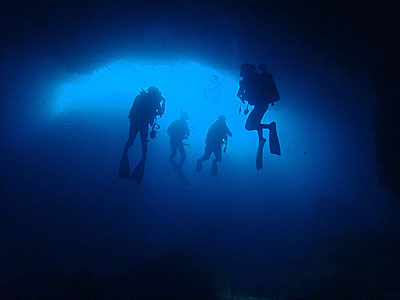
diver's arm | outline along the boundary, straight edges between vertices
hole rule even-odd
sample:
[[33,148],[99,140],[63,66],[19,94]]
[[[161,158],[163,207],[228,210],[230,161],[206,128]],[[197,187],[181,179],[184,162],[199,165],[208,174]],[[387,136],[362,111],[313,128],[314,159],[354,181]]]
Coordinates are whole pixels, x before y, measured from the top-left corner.
[[188,138],[190,134],[190,130],[188,125],[186,123],[186,129],[185,138],[187,139]]
[[161,105],[158,105],[158,108],[156,110],[156,115],[158,115],[162,116],[164,114],[165,110],[165,99],[163,98],[161,102]]
[[226,127],[227,133],[228,136],[232,137],[232,132],[228,129],[230,128]]
[[228,143],[228,136],[226,136],[225,138],[225,142],[224,145],[225,143],[224,150],[222,151],[226,152]]

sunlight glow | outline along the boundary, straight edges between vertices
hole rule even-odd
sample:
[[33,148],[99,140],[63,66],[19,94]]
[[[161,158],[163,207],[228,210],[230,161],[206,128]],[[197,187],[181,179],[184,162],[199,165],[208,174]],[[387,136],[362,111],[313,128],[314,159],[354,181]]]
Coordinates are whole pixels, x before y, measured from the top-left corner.
[[[194,61],[164,61],[154,62],[124,59],[109,64],[94,71],[90,74],[78,76],[60,85],[55,95],[55,99],[51,113],[52,117],[72,116],[76,113],[91,119],[99,116],[111,118],[113,122],[127,122],[127,117],[133,101],[139,91],[153,85],[159,88],[166,100],[166,113],[159,121],[164,130],[173,120],[179,118],[181,109],[189,113],[189,123],[192,129],[191,139],[198,141],[202,147],[209,126],[222,114],[226,115],[228,125],[234,134],[241,142],[233,144],[239,152],[250,147],[251,151],[256,145],[257,141],[255,132],[250,133],[244,130],[244,125],[246,118],[243,114],[244,107],[242,103],[242,114],[238,114],[240,102],[236,95],[238,89],[239,75],[216,69]],[[275,113],[267,112],[266,121],[271,122],[271,118],[279,123],[280,115],[275,109]]]
[[[167,101],[169,109],[190,107],[197,108],[208,103],[217,104],[223,102],[237,104],[236,93],[238,84],[238,80],[227,74],[191,61],[186,62],[170,63],[161,62],[157,64],[127,60],[122,60],[110,64],[95,71],[88,75],[82,76],[64,84],[58,90],[55,104],[53,108],[53,113],[57,114],[77,110],[96,110],[104,108],[112,109],[133,101],[140,89],[153,85],[159,87]],[[228,102],[224,101],[230,98]]]
[[[86,75],[71,76],[68,81],[59,85],[49,114],[54,118],[73,120],[76,116],[85,122],[86,126],[99,126],[95,130],[103,130],[112,126],[114,135],[123,135],[117,143],[124,144],[129,127],[128,114],[132,104],[139,91],[153,85],[159,88],[166,100],[166,110],[164,116],[157,121],[161,128],[153,144],[169,150],[167,130],[170,123],[179,117],[181,109],[188,112],[191,132],[188,142],[191,146],[190,151],[194,157],[200,157],[204,149],[204,142],[209,126],[222,114],[226,115],[227,123],[233,134],[226,157],[232,157],[238,163],[244,165],[253,171],[258,140],[256,132],[246,131],[244,127],[247,117],[243,113],[245,107],[236,96],[239,84],[239,71],[234,74],[192,61],[145,61],[126,59],[110,63]],[[301,104],[301,98],[290,90],[286,90],[277,82],[282,100],[269,108],[262,123],[276,122],[281,143],[282,157],[271,155],[265,149],[265,158],[270,170],[275,170],[274,177],[284,174],[287,180],[291,179],[296,184],[301,177],[303,184],[308,178],[310,183],[317,177],[321,183],[324,177],[326,182],[330,182],[333,166],[326,161],[336,161],[337,153],[332,145],[325,142],[333,139],[337,124],[327,122],[325,116],[314,114],[301,106],[294,107],[291,97]],[[238,114],[240,104],[242,108],[242,114]]]

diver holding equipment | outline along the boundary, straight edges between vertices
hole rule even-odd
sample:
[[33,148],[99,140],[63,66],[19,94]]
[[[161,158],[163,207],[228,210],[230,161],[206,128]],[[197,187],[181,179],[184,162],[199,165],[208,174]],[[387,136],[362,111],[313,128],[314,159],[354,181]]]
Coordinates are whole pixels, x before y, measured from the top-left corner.
[[[147,157],[147,146],[149,131],[149,125],[152,124],[152,129],[150,133],[150,138],[155,138],[156,134],[155,130],[159,128],[159,126],[156,122],[156,117],[164,115],[165,109],[165,100],[158,88],[154,86],[150,86],[146,91],[142,89],[135,98],[128,116],[130,123],[129,136],[122,153],[119,169],[119,179],[126,179],[130,178],[136,182],[140,183],[143,177],[146,159]],[[128,151],[133,144],[138,133],[140,133],[142,152],[142,157],[132,173],[130,175],[130,165],[128,155]]]
[[157,131],[155,131],[160,129],[160,125],[156,123],[157,119],[155,117],[155,120],[151,128],[151,130],[149,134],[149,136],[151,139],[155,139],[157,134]]

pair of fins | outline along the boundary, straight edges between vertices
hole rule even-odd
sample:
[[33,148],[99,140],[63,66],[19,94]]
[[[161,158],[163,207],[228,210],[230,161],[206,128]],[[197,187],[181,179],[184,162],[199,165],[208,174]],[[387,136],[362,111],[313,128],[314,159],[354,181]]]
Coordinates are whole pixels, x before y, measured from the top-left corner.
[[[279,141],[276,128],[276,123],[272,121],[271,126],[271,127],[269,131],[269,139],[270,153],[272,154],[279,155],[280,157],[281,153],[280,145]],[[267,139],[263,139],[259,144],[257,151],[256,166],[257,170],[259,170],[263,168],[263,149]]]
[[133,171],[131,175],[130,170],[130,166],[129,159],[127,153],[124,152],[121,158],[119,169],[119,173],[118,175],[120,179],[130,179],[136,181],[137,183],[141,183],[144,173],[145,161],[143,160],[140,161]]
[[[137,183],[141,183],[144,173],[145,161],[143,160],[140,161],[131,174],[130,173],[130,165],[128,156],[126,151],[122,155],[119,168],[119,179],[131,179],[137,182]],[[281,150],[276,128],[276,123],[272,121],[271,126],[269,133],[269,142],[270,150],[271,154],[281,155]],[[257,170],[263,169],[263,149],[267,139],[263,139],[259,144],[257,151],[256,166]],[[175,162],[171,164],[173,168],[177,173],[182,182],[186,185],[188,185],[188,182],[181,172]],[[218,173],[216,162],[213,161],[212,170],[212,175],[217,175]],[[196,166],[196,172],[198,169]]]

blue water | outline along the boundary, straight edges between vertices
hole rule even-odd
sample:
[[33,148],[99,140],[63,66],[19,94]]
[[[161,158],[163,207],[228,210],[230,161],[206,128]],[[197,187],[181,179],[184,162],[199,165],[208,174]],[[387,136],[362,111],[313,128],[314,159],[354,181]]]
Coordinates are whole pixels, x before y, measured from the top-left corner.
[[[7,190],[4,211],[7,236],[3,239],[8,248],[5,261],[1,262],[2,276],[16,277],[26,273],[49,271],[71,273],[84,270],[98,274],[113,274],[147,261],[157,260],[165,253],[192,253],[218,270],[229,275],[235,288],[243,293],[278,294],[290,279],[290,266],[316,242],[342,234],[385,230],[385,217],[390,215],[388,204],[393,197],[377,183],[373,152],[372,118],[374,107],[368,99],[373,99],[367,76],[329,64],[296,71],[281,69],[274,65],[268,70],[275,76],[281,99],[266,112],[264,122],[276,121],[283,156],[272,156],[266,147],[264,153],[264,169],[256,172],[255,161],[257,134],[244,130],[245,116],[238,113],[240,102],[236,97],[239,78],[237,69],[214,66],[210,63],[185,59],[139,59],[122,57],[99,65],[85,73],[57,73],[48,68],[31,100],[22,113],[9,118],[3,125],[4,139],[1,174]],[[128,114],[133,100],[140,90],[151,85],[158,86],[166,100],[166,113],[157,121],[161,127],[155,139],[148,142],[149,153],[143,182],[139,185],[131,181],[122,181],[117,178],[119,160],[129,129]],[[210,175],[211,159],[201,172],[195,173],[195,162],[203,154],[207,129],[220,114],[226,115],[227,123],[233,134],[222,160],[217,178]],[[191,184],[184,186],[169,164],[169,142],[166,130],[171,122],[179,117],[181,109],[188,112],[191,132],[186,149],[188,157],[182,171]],[[140,143],[137,139],[129,154],[132,166],[140,159]]]

